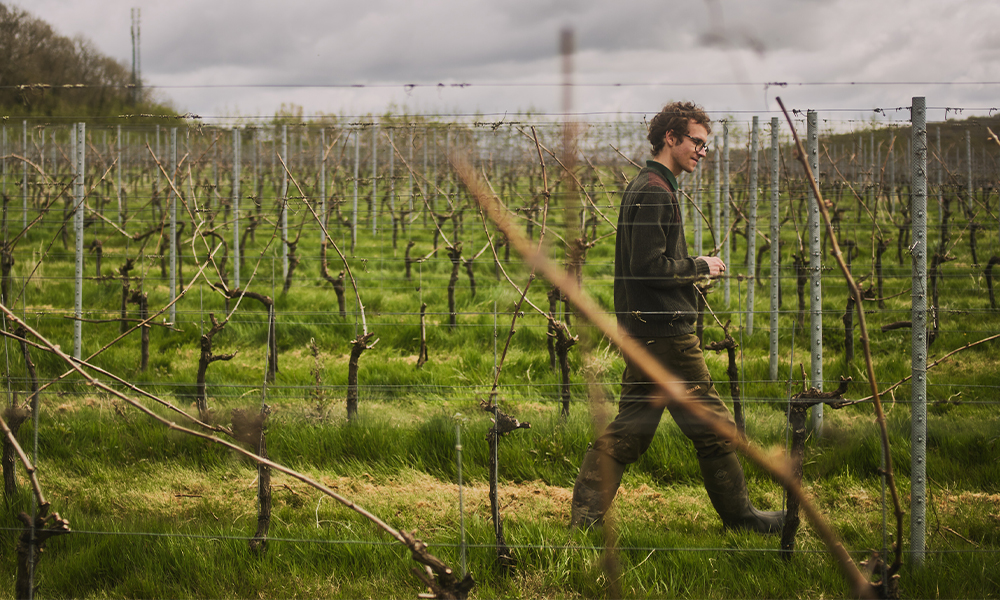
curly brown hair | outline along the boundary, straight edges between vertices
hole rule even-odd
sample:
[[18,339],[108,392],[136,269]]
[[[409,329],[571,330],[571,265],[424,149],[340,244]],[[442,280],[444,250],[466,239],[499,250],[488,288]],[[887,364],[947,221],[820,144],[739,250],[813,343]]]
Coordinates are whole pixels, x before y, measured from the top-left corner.
[[664,139],[667,132],[673,132],[676,137],[681,137],[687,134],[689,125],[692,121],[704,126],[711,133],[711,120],[703,108],[691,102],[673,102],[664,106],[662,110],[650,121],[647,138],[651,144],[651,154],[655,156],[660,153],[665,144]]

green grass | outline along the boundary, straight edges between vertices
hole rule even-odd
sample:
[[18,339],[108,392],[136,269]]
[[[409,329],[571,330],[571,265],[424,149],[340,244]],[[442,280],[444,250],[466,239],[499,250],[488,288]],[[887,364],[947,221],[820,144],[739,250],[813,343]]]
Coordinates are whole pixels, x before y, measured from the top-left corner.
[[[319,277],[318,231],[309,221],[298,250],[303,259],[289,294],[281,294],[281,259],[266,223],[246,250],[242,284],[263,252],[263,261],[250,289],[275,297],[280,372],[265,388],[266,312],[248,298],[214,341],[214,353],[238,352],[233,361],[212,363],[208,371],[209,419],[226,424],[234,408],[258,410],[263,400],[272,408],[267,437],[270,457],[329,485],[396,527],[415,531],[452,567],[461,565],[455,428],[461,427],[466,558],[478,598],[602,597],[611,584],[603,566],[602,533],[567,530],[571,487],[592,433],[584,365],[606,399],[615,398],[623,360],[596,331],[572,318],[572,331],[582,339],[570,354],[573,402],[569,420],[558,417],[559,373],[550,369],[545,320],[525,306],[500,376],[502,407],[532,428],[505,437],[500,450],[500,482],[506,537],[519,566],[509,579],[494,568],[485,436],[491,423],[478,404],[489,392],[519,294],[496,277],[488,251],[475,262],[477,294],[473,297],[463,268],[457,291],[458,327],[448,327],[447,284],[452,265],[443,251],[414,267],[411,281],[403,278],[405,241],[414,239],[413,257],[431,252],[431,232],[418,217],[393,251],[387,229],[372,237],[364,211],[353,256],[343,227],[329,229],[349,259],[359,284],[367,325],[380,341],[360,357],[360,418],[348,424],[344,407],[349,342],[362,331],[356,298],[348,288],[346,317],[339,316],[333,289]],[[251,555],[246,541],[256,528],[256,468],[228,449],[172,431],[71,375],[44,392],[37,435],[39,478],[53,509],[69,519],[75,533],[49,541],[38,569],[39,597],[413,597],[421,591],[406,551],[359,516],[293,479],[275,475],[272,540],[264,557]],[[650,450],[627,473],[615,507],[621,568],[616,585],[627,598],[835,598],[850,594],[845,581],[811,527],[803,525],[792,562],[781,561],[775,540],[723,531],[703,491],[691,444],[666,417]],[[1000,347],[995,342],[971,349],[929,372],[927,559],[922,570],[906,563],[900,581],[905,597],[998,597],[1000,585],[992,567],[1000,547],[1000,422],[994,410]],[[858,562],[882,547],[882,500],[878,433],[870,403],[827,411],[823,434],[810,436],[804,483]],[[808,337],[796,321],[795,279],[784,270],[778,382],[769,379],[768,290],[757,288],[754,334],[742,329],[747,281],[733,281],[727,307],[718,288],[708,298],[720,321],[733,320],[749,437],[764,448],[784,448],[786,397],[801,388],[799,365],[809,366]],[[149,369],[139,372],[137,332],[101,354],[93,362],[193,413],[199,338],[211,312],[221,319],[227,303],[199,280],[178,306],[175,330],[153,328]],[[15,247],[14,281],[20,283],[40,251],[56,239],[41,271],[12,309],[65,351],[72,347],[73,248],[64,251],[51,218]],[[942,283],[941,332],[928,354],[933,358],[1000,329],[1000,315],[987,310],[985,283],[959,242]],[[830,389],[840,375],[851,376],[850,398],[870,395],[859,339],[853,363],[845,364],[842,322],[847,293],[836,271],[824,272],[824,376]],[[910,375],[909,329],[881,333],[881,325],[909,318],[909,294],[888,299],[886,309],[865,305],[880,389]],[[909,384],[883,397],[901,498],[908,511],[910,449]],[[583,288],[606,308],[612,306],[612,238],[589,250]],[[20,493],[5,506],[1,598],[13,591],[16,514],[31,502],[22,479]],[[108,319],[118,314],[120,281],[89,279],[84,288],[85,318]],[[86,235],[103,239],[105,276],[140,250],[95,222]],[[146,256],[137,270],[154,311],[169,299],[157,259]],[[783,492],[754,465],[746,465],[753,501],[761,507],[779,508]],[[117,337],[118,325],[83,323],[85,357]],[[870,225],[845,224],[841,231],[863,247],[854,273],[870,272]],[[893,249],[886,253],[886,295],[906,291],[910,267],[897,265]],[[477,216],[466,211],[461,238],[468,258],[486,242]],[[6,342],[9,384],[24,398],[25,368],[18,347]],[[56,357],[32,350],[32,358],[44,382],[67,370]],[[722,396],[729,396],[725,354],[707,353],[707,362]],[[429,362],[418,369],[420,303],[427,303]],[[536,279],[528,298],[547,310],[548,283]],[[155,215],[135,208],[130,232],[146,229]],[[528,269],[514,256],[505,266],[516,281],[525,282]],[[132,198],[149,197],[149,177],[128,183]],[[744,272],[742,238],[737,238],[730,271]],[[187,239],[183,244],[185,284],[196,270]],[[706,317],[706,341],[721,340],[722,332],[710,315]],[[32,452],[35,427],[26,422],[18,438]],[[316,386],[310,342],[318,345],[321,386]],[[304,208],[295,200],[288,221],[297,225]],[[793,229],[781,229],[786,248],[797,245]],[[996,240],[980,243],[980,257],[990,254]],[[335,275],[343,266],[331,251],[330,268]],[[155,411],[181,423],[182,417],[156,406]],[[563,251],[554,243],[550,255],[561,260]],[[561,233],[560,215],[549,226]],[[153,241],[141,253],[158,252]]]

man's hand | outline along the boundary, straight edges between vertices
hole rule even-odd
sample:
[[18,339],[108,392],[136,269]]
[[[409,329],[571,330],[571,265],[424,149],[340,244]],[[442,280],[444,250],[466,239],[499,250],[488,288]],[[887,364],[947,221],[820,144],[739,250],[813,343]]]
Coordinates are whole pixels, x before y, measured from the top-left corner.
[[713,256],[701,256],[697,258],[705,261],[708,265],[710,270],[709,277],[714,278],[720,277],[726,270],[726,265],[720,258]]

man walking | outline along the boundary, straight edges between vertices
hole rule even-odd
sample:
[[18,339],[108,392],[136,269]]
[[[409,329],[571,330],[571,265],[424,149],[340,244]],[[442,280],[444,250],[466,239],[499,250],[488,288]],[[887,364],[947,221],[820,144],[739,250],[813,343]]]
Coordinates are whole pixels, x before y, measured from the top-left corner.
[[[650,122],[648,136],[652,157],[629,185],[622,198],[617,228],[614,285],[614,303],[619,328],[642,343],[657,360],[684,381],[691,398],[735,430],[734,419],[714,388],[695,330],[698,304],[694,282],[703,277],[720,277],[727,269],[722,260],[712,256],[688,257],[676,178],[681,172],[691,173],[707,152],[711,122],[706,113],[693,103],[674,102],[664,107]],[[626,357],[618,415],[587,452],[575,484],[572,503],[571,526],[589,527],[601,521],[616,493],[626,466],[637,461],[650,446],[664,409],[652,402],[655,385]],[[670,406],[670,413],[695,448],[708,494],[725,527],[775,534],[782,529],[784,511],[760,512],[749,503],[743,471],[730,443],[682,408]]]

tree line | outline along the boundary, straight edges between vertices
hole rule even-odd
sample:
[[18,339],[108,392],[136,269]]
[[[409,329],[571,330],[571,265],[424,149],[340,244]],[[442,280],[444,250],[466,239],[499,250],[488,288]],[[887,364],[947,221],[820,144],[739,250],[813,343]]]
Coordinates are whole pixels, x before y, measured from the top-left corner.
[[172,110],[155,102],[146,88],[140,85],[140,94],[133,95],[131,69],[122,62],[101,53],[91,41],[80,35],[70,38],[59,34],[46,22],[21,9],[0,3],[0,110],[5,115],[50,117],[71,116],[80,118],[142,113],[171,114]]

